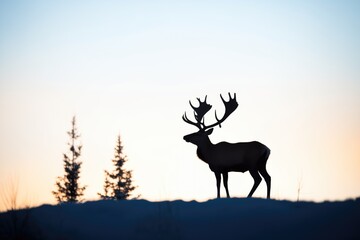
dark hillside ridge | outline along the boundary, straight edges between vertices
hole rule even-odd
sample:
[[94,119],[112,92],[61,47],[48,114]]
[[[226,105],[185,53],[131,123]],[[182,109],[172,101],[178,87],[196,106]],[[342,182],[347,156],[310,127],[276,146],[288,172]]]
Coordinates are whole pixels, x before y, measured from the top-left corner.
[[283,201],[260,199],[245,199],[234,198],[230,199],[218,199],[200,203],[195,201],[188,202],[178,201],[151,202],[144,200],[114,201],[105,200],[101,201],[86,202],[81,204],[43,205],[39,207],[0,214],[0,239],[14,239],[18,237],[22,239],[174,239],[311,239],[360,239],[360,198],[339,202],[326,202],[320,203]]

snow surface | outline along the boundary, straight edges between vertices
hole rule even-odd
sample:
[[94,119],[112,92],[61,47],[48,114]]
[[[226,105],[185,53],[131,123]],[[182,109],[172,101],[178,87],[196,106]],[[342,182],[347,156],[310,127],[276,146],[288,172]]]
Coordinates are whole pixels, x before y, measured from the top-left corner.
[[217,199],[199,203],[195,201],[188,202],[178,201],[151,202],[144,200],[114,201],[95,201],[78,204],[44,205],[34,208],[4,213],[0,213],[0,239],[320,239],[360,239],[360,198],[341,202],[326,202],[320,203],[283,201],[260,199],[234,199]]

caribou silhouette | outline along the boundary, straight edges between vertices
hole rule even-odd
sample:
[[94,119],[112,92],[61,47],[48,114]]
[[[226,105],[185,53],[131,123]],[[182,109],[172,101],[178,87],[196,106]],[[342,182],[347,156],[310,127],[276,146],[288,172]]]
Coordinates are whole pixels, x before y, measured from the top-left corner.
[[270,198],[271,178],[266,169],[267,160],[270,154],[270,149],[261,143],[256,141],[250,142],[244,142],[234,143],[222,142],[214,144],[210,141],[209,136],[212,133],[215,126],[219,126],[221,129],[221,123],[225,121],[236,109],[238,105],[235,92],[233,99],[229,92],[229,101],[225,101],[221,94],[219,94],[225,106],[225,111],[224,116],[219,120],[215,111],[216,122],[210,125],[205,125],[204,115],[213,107],[210,104],[206,103],[207,95],[203,103],[198,97],[199,107],[194,107],[190,100],[189,102],[194,111],[195,122],[190,120],[187,116],[185,112],[182,118],[186,123],[196,126],[200,131],[185,136],[183,137],[185,141],[197,145],[197,156],[209,165],[210,169],[215,173],[217,188],[217,197],[220,198],[221,173],[222,174],[224,186],[226,190],[227,197],[230,198],[228,187],[228,172],[244,172],[249,171],[254,180],[254,184],[248,196],[251,197],[259,185],[262,179],[260,175],[264,178],[267,186],[267,198]]

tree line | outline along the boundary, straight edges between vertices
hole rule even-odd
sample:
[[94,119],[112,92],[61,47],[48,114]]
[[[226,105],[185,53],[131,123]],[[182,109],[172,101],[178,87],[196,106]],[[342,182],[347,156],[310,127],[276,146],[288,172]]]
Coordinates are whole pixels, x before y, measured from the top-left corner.
[[[80,171],[82,163],[78,158],[81,156],[82,146],[79,140],[80,136],[76,124],[76,117],[74,116],[71,122],[71,129],[67,133],[69,137],[68,147],[69,147],[68,152],[63,154],[64,170],[64,175],[57,177],[55,185],[56,189],[52,193],[58,203],[69,202],[79,202],[85,191],[87,186],[79,186]],[[113,166],[113,170],[111,171],[104,170],[105,174],[104,186],[103,193],[98,193],[100,198],[106,200],[122,200],[129,199],[132,193],[137,187],[133,185],[132,176],[132,171],[125,169],[124,165],[127,161],[127,157],[123,152],[123,148],[120,136],[118,134],[115,148],[114,157],[112,160]]]

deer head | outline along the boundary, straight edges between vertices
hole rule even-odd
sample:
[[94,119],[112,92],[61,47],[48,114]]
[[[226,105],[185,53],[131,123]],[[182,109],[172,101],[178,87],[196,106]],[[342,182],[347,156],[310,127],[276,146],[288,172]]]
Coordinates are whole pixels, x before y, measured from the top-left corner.
[[189,102],[194,111],[194,117],[196,122],[189,120],[185,112],[182,118],[186,123],[196,126],[200,131],[184,136],[184,140],[192,143],[199,146],[208,139],[208,135],[209,135],[213,132],[213,128],[218,125],[221,128],[221,123],[225,121],[227,117],[231,115],[235,111],[238,106],[236,99],[236,93],[234,93],[234,97],[232,98],[230,93],[228,93],[229,97],[229,101],[225,101],[221,94],[220,95],[221,99],[225,106],[225,112],[223,118],[219,119],[215,110],[215,114],[216,122],[209,125],[205,125],[204,115],[213,107],[210,104],[206,103],[207,96],[205,96],[205,100],[202,102],[199,97],[197,99],[199,102],[199,107],[194,107],[190,100]]

